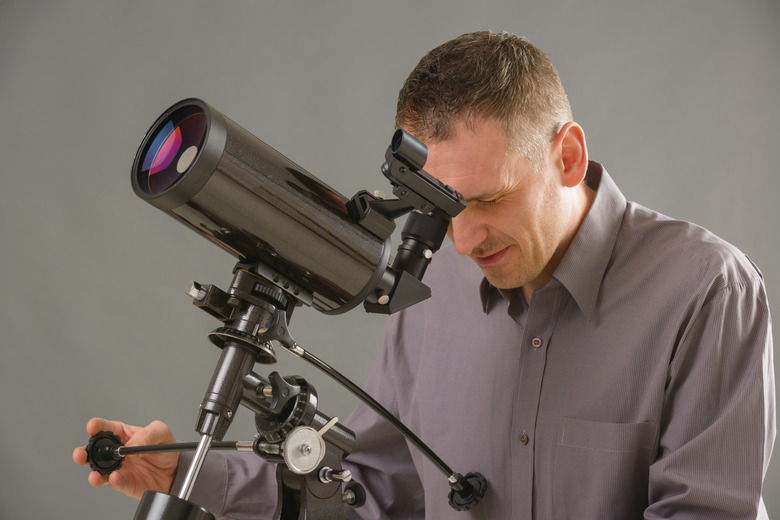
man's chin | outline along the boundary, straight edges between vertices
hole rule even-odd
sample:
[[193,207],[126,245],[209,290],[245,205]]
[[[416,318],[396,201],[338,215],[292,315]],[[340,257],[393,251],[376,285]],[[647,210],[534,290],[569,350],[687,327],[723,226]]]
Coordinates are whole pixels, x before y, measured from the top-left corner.
[[491,285],[499,289],[512,289],[521,287],[524,283],[522,281],[518,280],[516,276],[511,276],[509,273],[503,272],[504,270],[493,267],[481,267],[484,276]]

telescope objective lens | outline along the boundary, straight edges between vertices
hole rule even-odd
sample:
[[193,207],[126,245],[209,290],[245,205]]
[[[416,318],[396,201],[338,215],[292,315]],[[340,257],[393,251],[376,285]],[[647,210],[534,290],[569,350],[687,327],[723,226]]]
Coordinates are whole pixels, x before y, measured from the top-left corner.
[[207,116],[201,108],[193,105],[188,105],[176,111],[160,124],[159,129],[144,152],[142,165],[137,174],[138,185],[145,192],[149,194],[159,194],[169,189],[184,175],[195,160],[203,144],[208,126]]

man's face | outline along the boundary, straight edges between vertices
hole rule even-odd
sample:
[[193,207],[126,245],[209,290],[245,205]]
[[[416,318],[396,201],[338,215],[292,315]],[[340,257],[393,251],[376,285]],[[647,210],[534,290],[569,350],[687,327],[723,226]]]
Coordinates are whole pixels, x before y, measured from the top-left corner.
[[471,257],[479,266],[490,283],[499,288],[514,288],[528,285],[527,289],[536,290],[548,282],[567,247],[570,211],[566,203],[566,193],[552,159],[534,170],[528,160],[517,154],[509,154],[503,129],[493,121],[479,120],[467,127],[463,125],[454,137],[428,146],[429,153],[424,169],[433,176],[460,192],[468,202],[467,208],[451,221],[448,234],[457,252]]

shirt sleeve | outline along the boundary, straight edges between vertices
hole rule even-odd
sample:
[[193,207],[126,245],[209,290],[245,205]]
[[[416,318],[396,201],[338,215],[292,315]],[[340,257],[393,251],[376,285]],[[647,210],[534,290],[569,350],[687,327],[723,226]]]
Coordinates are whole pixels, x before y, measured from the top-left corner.
[[[425,519],[423,487],[410,453],[406,440],[397,430],[370,408],[360,403],[346,423],[356,433],[356,449],[344,460],[344,465],[350,467],[357,481],[365,487],[367,494],[367,502],[363,507],[352,511],[349,518],[384,520],[390,518]],[[396,389],[396,362],[397,356],[394,352],[398,346],[396,339],[398,331],[397,315],[389,319],[382,351],[367,380],[366,391],[393,414],[398,416]]]
[[666,388],[657,458],[650,468],[649,505],[644,515],[646,519],[747,519],[766,518],[761,497],[762,482],[767,470],[775,435],[774,383],[771,321],[765,290],[759,275],[745,280],[713,283],[704,294],[695,313],[683,331],[671,363]]
[[[206,509],[220,520],[252,520],[271,519],[276,509],[277,499],[277,486],[274,466],[252,452],[232,452],[212,450],[208,453],[192,491],[190,500]],[[173,486],[174,490],[178,488],[193,457],[192,452],[185,452],[180,455],[179,469]]]

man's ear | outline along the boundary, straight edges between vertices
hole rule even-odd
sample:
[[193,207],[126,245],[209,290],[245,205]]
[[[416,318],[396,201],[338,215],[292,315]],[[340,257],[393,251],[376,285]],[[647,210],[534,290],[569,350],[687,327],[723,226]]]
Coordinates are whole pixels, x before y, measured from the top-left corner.
[[583,128],[575,122],[568,122],[561,127],[554,141],[553,150],[559,150],[560,155],[556,159],[562,175],[563,185],[567,187],[574,187],[580,184],[584,178],[588,167],[588,155]]

